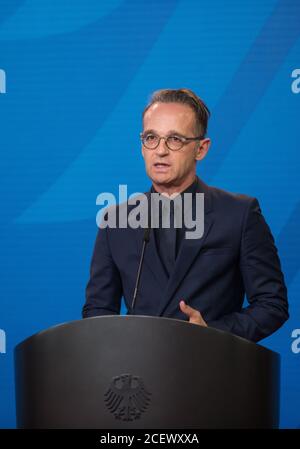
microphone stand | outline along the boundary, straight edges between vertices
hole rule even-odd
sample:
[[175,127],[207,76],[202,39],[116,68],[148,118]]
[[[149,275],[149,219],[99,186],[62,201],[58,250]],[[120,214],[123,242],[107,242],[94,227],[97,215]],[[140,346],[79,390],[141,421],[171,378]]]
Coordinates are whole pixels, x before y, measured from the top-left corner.
[[144,233],[142,250],[139,264],[136,282],[134,292],[133,298],[131,306],[131,314],[134,314],[134,309],[138,292],[141,274],[143,263],[145,250],[146,246],[150,239],[150,232],[151,228],[146,228]]

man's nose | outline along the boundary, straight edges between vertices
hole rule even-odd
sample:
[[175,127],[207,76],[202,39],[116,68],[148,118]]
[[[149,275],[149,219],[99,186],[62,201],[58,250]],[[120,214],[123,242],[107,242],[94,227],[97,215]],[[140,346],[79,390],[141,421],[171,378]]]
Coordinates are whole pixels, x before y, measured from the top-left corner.
[[156,151],[159,155],[163,156],[162,155],[168,154],[170,150],[168,148],[166,144],[166,139],[162,138],[161,137],[159,144],[156,149]]

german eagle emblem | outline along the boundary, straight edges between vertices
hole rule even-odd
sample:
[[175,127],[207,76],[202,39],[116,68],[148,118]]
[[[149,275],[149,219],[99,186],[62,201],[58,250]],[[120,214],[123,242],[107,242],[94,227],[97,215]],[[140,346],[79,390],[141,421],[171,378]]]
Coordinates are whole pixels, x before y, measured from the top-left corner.
[[143,380],[140,377],[129,374],[123,374],[113,378],[110,387],[104,395],[106,405],[109,410],[115,417],[117,419],[124,421],[132,421],[140,418],[141,414],[146,410],[149,404],[151,395],[145,388]]

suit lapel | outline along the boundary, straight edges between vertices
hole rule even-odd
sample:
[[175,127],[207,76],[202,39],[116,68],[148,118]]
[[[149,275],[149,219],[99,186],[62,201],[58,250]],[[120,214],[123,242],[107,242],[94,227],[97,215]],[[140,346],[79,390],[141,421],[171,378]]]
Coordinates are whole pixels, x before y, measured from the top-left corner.
[[173,273],[170,276],[164,300],[160,305],[156,315],[160,316],[163,314],[169,303],[172,299],[172,297],[187,273],[192,264],[199,252],[213,224],[213,220],[211,212],[212,210],[212,203],[208,186],[198,179],[198,183],[197,192],[201,192],[204,193],[204,233],[202,237],[198,239],[183,239],[179,253],[177,257]]

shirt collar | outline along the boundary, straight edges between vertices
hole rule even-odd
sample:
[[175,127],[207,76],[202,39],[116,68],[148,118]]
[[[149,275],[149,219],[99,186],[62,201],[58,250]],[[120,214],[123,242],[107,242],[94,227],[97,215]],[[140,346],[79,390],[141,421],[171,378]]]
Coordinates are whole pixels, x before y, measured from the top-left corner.
[[[195,194],[197,192],[198,180],[197,176],[196,175],[195,179],[184,191],[180,192],[180,195],[187,193],[190,193]],[[151,187],[151,193],[158,193],[155,189],[153,185]]]

